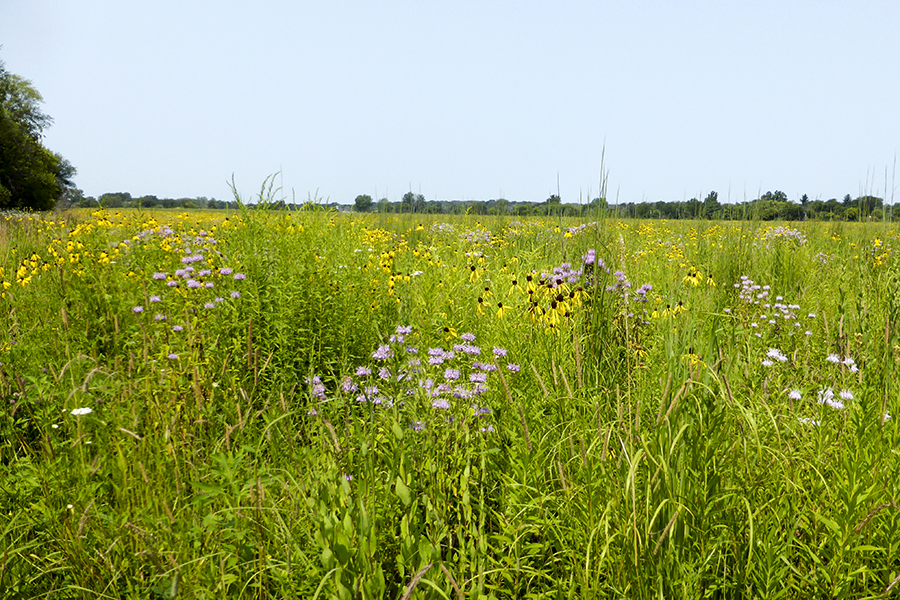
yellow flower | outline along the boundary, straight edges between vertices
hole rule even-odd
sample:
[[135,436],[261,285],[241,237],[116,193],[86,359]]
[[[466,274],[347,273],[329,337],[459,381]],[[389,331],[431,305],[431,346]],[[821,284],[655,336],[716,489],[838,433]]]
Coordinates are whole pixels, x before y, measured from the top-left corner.
[[503,304],[502,302],[498,302],[497,307],[498,305],[497,316],[499,318],[503,318],[506,308]]

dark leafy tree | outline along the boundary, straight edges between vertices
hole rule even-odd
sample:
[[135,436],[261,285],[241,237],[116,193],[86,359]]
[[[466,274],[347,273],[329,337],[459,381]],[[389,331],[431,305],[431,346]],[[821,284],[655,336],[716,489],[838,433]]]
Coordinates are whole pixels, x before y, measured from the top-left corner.
[[373,198],[369,195],[360,195],[355,198],[354,207],[357,212],[368,212],[372,207],[374,203]]
[[40,105],[43,100],[40,94],[28,80],[7,71],[4,63],[0,60],[0,209],[8,208],[38,210],[49,210],[74,187],[73,178],[76,172],[74,166],[61,156],[44,147],[41,140],[43,129],[52,123],[52,119],[41,110]]

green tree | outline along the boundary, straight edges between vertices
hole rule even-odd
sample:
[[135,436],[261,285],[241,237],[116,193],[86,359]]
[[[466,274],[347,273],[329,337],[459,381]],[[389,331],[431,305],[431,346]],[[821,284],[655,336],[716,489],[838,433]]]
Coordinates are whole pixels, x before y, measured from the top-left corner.
[[46,149],[41,142],[43,129],[52,123],[52,119],[39,108],[43,98],[30,81],[7,71],[4,63],[0,60],[0,209],[9,208],[39,210],[48,210],[74,187],[72,180],[76,172],[74,166],[61,156]]
[[716,191],[711,191],[704,200],[702,210],[704,219],[712,219],[717,217],[721,209],[721,205],[718,200],[718,195]]
[[356,212],[368,212],[374,204],[373,198],[369,195],[359,195],[355,198],[354,205]]

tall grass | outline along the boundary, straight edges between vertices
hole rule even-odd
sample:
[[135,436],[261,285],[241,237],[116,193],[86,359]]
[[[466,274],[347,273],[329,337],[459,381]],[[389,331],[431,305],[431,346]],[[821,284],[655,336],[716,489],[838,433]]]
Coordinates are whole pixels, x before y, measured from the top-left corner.
[[749,223],[594,221],[336,214],[317,210],[283,213],[245,208],[238,213],[107,212],[15,217],[0,221],[0,316],[0,473],[0,596],[112,598],[300,597],[327,598],[883,597],[900,587],[897,398],[899,264],[896,232],[884,225],[802,223],[791,228]]

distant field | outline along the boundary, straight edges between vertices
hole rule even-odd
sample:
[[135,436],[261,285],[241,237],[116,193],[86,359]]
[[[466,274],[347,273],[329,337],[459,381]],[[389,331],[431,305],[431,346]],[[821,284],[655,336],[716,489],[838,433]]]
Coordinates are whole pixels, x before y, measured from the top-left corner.
[[251,211],[80,211],[0,219],[0,598],[509,598],[884,597],[900,590],[900,444],[898,382],[900,351],[900,241],[893,224],[680,221],[422,216]]

